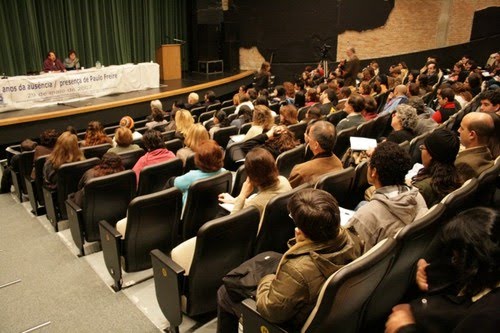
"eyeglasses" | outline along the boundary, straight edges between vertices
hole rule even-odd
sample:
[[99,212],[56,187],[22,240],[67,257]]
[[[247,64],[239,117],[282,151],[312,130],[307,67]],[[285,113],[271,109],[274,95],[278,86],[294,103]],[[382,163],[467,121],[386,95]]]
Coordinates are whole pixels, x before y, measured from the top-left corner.
[[424,146],[426,145],[420,145],[419,148],[419,150],[424,151],[422,150],[426,150],[428,149]]

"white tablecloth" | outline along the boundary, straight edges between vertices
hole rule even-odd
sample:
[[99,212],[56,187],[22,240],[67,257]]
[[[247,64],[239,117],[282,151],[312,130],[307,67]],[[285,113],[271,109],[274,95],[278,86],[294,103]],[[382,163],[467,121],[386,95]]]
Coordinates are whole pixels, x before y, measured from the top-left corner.
[[0,112],[18,109],[47,106],[59,103],[63,103],[104,96],[117,93],[121,93],[159,87],[159,65],[155,63],[141,63],[136,65],[131,64],[103,67],[99,69],[95,68],[59,73],[48,73],[36,76],[18,76],[0,80]]

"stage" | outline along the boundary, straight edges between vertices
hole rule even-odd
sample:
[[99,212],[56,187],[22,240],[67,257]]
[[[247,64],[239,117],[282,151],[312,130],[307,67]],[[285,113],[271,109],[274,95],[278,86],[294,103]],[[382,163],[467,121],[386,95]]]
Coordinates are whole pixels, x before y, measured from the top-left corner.
[[85,129],[89,121],[98,120],[105,126],[117,123],[122,116],[128,115],[135,119],[142,118],[150,113],[149,103],[153,100],[160,99],[165,110],[169,110],[172,103],[176,100],[186,101],[188,93],[197,92],[202,100],[206,91],[213,90],[218,97],[223,96],[227,99],[231,98],[233,94],[237,92],[239,86],[252,84],[254,72],[250,71],[243,71],[239,73],[207,74],[192,73],[184,74],[183,79],[162,81],[159,88],[150,89],[106,96],[68,103],[44,107],[8,111],[0,113],[0,156],[4,157],[4,151],[7,146],[20,143],[25,138],[37,138],[43,129],[54,128],[61,131],[70,125],[81,131]]

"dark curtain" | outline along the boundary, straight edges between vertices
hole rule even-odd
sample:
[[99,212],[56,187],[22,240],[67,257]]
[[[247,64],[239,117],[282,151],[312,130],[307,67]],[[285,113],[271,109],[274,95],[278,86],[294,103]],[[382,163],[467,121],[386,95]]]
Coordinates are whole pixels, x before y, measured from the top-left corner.
[[[0,73],[11,76],[39,72],[49,50],[53,50],[62,62],[67,56],[68,50],[73,49],[77,52],[81,65],[85,67],[93,67],[97,60],[106,65],[155,61],[156,48],[174,38],[187,40],[187,23],[186,2],[182,0],[29,0],[1,0],[0,5]],[[187,68],[187,60],[186,48],[183,48],[183,67]]]

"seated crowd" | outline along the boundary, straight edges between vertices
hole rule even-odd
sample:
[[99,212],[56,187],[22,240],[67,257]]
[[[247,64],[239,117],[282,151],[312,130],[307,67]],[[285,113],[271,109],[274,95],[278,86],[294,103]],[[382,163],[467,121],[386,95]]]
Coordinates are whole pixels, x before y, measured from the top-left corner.
[[[199,123],[200,115],[189,111],[221,104],[213,91],[206,92],[202,102],[196,92],[189,94],[186,103],[176,102],[167,113],[160,100],[152,101],[150,113],[140,129],[134,128],[138,122],[127,115],[120,120],[113,133],[107,133],[99,121],[90,122],[81,140],[69,130],[60,134],[54,129],[44,130],[35,149],[27,140],[20,146],[26,150],[34,149],[36,158],[48,154],[43,171],[43,186],[57,190],[57,171],[63,164],[84,160],[84,148],[105,144],[111,145],[97,165],[85,172],[75,192],[75,201],[81,201],[83,190],[89,180],[125,170],[119,154],[145,149],[132,167],[138,184],[143,168],[177,158],[183,161],[184,174],[169,180],[163,188],[176,187],[183,193],[183,203],[193,182],[214,176],[226,170],[224,151],[231,146],[239,145],[247,177],[239,193],[219,193],[219,202],[233,205],[231,212],[220,211],[218,215],[233,214],[249,206],[257,207],[262,217],[269,200],[303,184],[314,184],[324,175],[345,168],[343,156],[336,156],[334,150],[340,132],[387,117],[386,135],[377,137],[378,145],[367,153],[367,181],[371,186],[345,226],[341,226],[338,199],[323,190],[304,189],[293,195],[288,204],[291,219],[295,224],[295,237],[289,241],[289,249],[283,256],[275,274],[264,276],[256,289],[257,311],[272,323],[287,323],[297,329],[302,326],[313,309],[322,285],[330,275],[417,219],[470,178],[475,178],[492,166],[499,153],[500,83],[493,77],[483,82],[481,72],[467,55],[456,63],[452,71],[446,76],[437,59],[429,57],[421,70],[408,69],[405,63],[394,64],[385,75],[375,61],[362,70],[354,48],[348,48],[348,60],[330,73],[325,73],[322,67],[307,68],[296,82],[285,82],[270,90],[270,64],[264,63],[252,88],[242,86],[234,96],[231,110],[219,107],[206,122]],[[448,255],[462,263],[451,261],[463,279],[456,281],[455,297],[476,296],[489,290],[482,299],[498,306],[498,262],[499,241],[498,212],[478,208],[460,214],[446,226],[444,237]],[[387,324],[388,331],[417,332],[419,328],[434,329],[420,303],[396,307]],[[218,332],[236,332],[239,314],[238,306],[222,286],[218,293]],[[304,141],[304,162],[293,165],[288,177],[281,176],[276,161],[279,156],[299,146]],[[184,241],[172,251],[172,257],[188,272],[193,256],[195,237]],[[411,179],[407,175],[415,161],[402,144],[426,134],[419,148],[420,169]],[[478,235],[492,241],[490,246],[471,239],[464,222],[469,216],[478,219]],[[431,271],[426,272],[427,262],[418,262],[417,281],[422,290],[431,291]],[[228,126],[236,126],[241,134],[232,137],[227,147],[215,141],[217,132]],[[180,139],[184,147],[174,151],[168,150],[168,139]],[[449,332],[462,320],[458,314],[447,322]],[[3,173],[2,192],[11,191],[7,175]],[[117,230],[125,236],[126,218],[117,223]],[[296,138],[293,126],[304,126],[304,134]],[[462,313],[479,316],[485,313],[464,308]],[[474,251],[457,252],[465,247],[469,241]],[[483,259],[493,267],[488,271],[481,263]],[[471,264],[469,256],[481,257]],[[194,166],[189,166],[187,161],[194,157]],[[16,168],[14,156],[9,167]],[[489,72],[498,71],[498,65]]]

